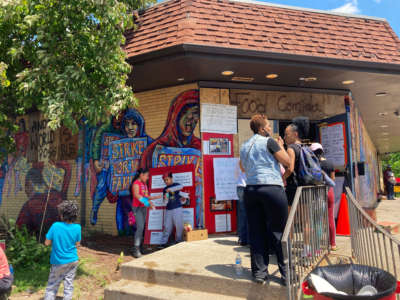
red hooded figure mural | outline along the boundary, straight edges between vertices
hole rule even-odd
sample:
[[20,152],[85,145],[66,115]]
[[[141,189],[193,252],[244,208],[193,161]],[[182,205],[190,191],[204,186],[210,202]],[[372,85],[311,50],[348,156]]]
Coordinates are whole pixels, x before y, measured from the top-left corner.
[[162,133],[144,152],[142,156],[141,163],[141,168],[153,168],[192,164],[195,166],[196,202],[196,227],[203,227],[202,199],[201,152],[201,140],[194,135],[194,131],[199,121],[199,90],[189,90],[179,94],[172,102],[169,111],[165,127]]
[[181,93],[172,101],[167,118],[165,127],[162,133],[145,151],[142,156],[141,167],[145,168],[157,167],[152,164],[153,159],[153,154],[157,146],[184,148],[192,148],[201,150],[201,140],[193,134],[194,130],[197,125],[199,118],[199,94],[198,90],[190,90]]

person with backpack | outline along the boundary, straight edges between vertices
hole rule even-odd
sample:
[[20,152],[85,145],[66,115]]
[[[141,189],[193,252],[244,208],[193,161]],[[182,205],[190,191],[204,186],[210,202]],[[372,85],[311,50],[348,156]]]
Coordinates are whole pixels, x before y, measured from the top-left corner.
[[[283,176],[287,183],[286,188],[286,193],[289,207],[289,211],[293,204],[298,186],[316,185],[324,183],[324,177],[318,159],[308,147],[303,145],[303,141],[308,137],[310,126],[308,117],[296,117],[292,122],[285,130],[285,136],[284,138],[287,146],[287,150],[290,160],[290,164]],[[312,255],[310,240],[311,227],[313,226],[311,218],[310,208],[305,207],[302,211],[304,215],[303,218],[305,222],[303,231],[304,239],[303,257],[304,257],[305,264],[308,264],[309,259]]]
[[298,176],[299,172],[300,153],[301,151],[302,140],[307,138],[309,131],[309,122],[308,118],[302,117],[297,118],[293,119],[292,123],[286,127],[284,139],[287,146],[287,152],[289,156],[290,162],[290,166],[288,167],[283,175],[283,178],[286,182],[286,189],[285,189],[288,201],[289,210],[293,203],[297,188],[300,185]]
[[[336,241],[336,233],[335,222],[334,211],[335,199],[334,188],[333,186],[329,186],[327,198],[328,202],[328,209],[329,231],[330,244],[332,252],[337,250]],[[329,160],[325,158],[324,153],[323,146],[319,143],[314,143],[309,147],[314,153],[320,161],[320,165],[323,171],[334,181],[335,179],[335,169],[333,163]]]
[[269,120],[264,115],[258,114],[252,117],[250,123],[250,127],[254,134],[251,138],[242,145],[240,151],[240,165],[242,170],[246,176],[246,186],[244,192],[244,199],[246,211],[248,219],[250,243],[251,264],[252,274],[256,283],[263,284],[269,279],[268,269],[269,257],[267,249],[271,244],[277,255],[278,266],[281,274],[281,283],[286,284],[286,270],[283,255],[281,241],[284,229],[286,225],[288,214],[288,208],[287,201],[283,186],[279,163],[287,167],[289,166],[289,157],[284,147],[282,138],[276,140],[269,136],[272,132]]

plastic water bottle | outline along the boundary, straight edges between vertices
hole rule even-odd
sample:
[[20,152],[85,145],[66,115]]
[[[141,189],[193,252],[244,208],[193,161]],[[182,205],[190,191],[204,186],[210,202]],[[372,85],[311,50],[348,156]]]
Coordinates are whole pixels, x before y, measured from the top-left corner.
[[243,271],[242,264],[242,260],[240,254],[238,253],[235,260],[235,272],[237,276],[238,276],[242,275]]

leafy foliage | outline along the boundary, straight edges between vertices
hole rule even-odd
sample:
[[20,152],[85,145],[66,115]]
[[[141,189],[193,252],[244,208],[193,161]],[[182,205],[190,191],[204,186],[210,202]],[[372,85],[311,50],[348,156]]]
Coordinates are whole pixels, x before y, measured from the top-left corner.
[[392,153],[388,154],[384,157],[382,161],[383,165],[383,168],[386,169],[386,166],[390,164],[395,175],[395,177],[400,177],[400,152],[395,152],[397,153]]
[[92,125],[106,119],[109,113],[114,114],[128,106],[137,104],[131,88],[125,84],[132,67],[125,60],[125,54],[121,47],[125,41],[124,32],[133,26],[132,10],[145,7],[156,1],[153,0],[71,0],[67,1],[53,0],[15,0],[3,2],[0,6],[0,75],[2,85],[0,87],[0,129],[0,146],[8,150],[12,150],[12,139],[10,134],[18,129],[14,124],[16,117],[37,108],[44,113],[49,120],[48,126],[52,129],[56,129],[63,125],[77,131],[79,122],[84,116]]
[[51,247],[47,247],[37,241],[36,237],[30,234],[24,226],[21,230],[15,227],[11,230],[13,231],[13,238],[9,239],[7,243],[7,247],[6,252],[8,259],[15,269],[35,269],[43,265],[48,265],[51,251]]

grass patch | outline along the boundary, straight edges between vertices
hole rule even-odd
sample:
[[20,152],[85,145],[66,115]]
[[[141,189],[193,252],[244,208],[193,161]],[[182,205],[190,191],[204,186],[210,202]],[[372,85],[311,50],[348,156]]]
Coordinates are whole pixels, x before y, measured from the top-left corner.
[[[42,265],[36,265],[35,269],[19,268],[14,269],[14,282],[15,288],[13,288],[12,293],[13,294],[21,292],[28,292],[33,293],[45,288],[47,284],[51,264],[47,263]],[[95,270],[91,270],[88,266],[95,259],[88,258],[84,258],[79,261],[78,269],[77,270],[76,279],[82,276],[92,276],[97,277]]]

